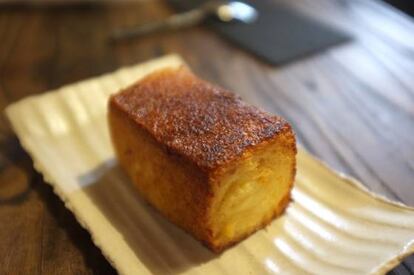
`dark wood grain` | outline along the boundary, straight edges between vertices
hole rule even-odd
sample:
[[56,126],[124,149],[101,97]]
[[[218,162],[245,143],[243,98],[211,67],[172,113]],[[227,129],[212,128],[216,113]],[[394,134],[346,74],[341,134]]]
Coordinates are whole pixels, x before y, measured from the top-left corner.
[[[175,52],[181,54],[194,70],[203,77],[236,91],[246,100],[285,117],[292,122],[302,145],[335,168],[360,179],[369,189],[414,207],[414,24],[412,19],[384,4],[377,1],[314,0],[282,1],[301,11],[345,30],[356,38],[353,42],[282,67],[271,67],[262,63],[249,54],[224,41],[216,34],[202,27],[171,33],[159,34],[120,44],[111,44],[105,39],[111,28],[144,22],[163,17],[172,12],[159,0],[140,3],[43,7],[7,6],[0,8],[0,109],[23,97],[106,72],[168,53]],[[3,115],[0,115],[0,274],[114,274],[115,272],[91,241],[88,233],[81,228],[72,215],[33,169],[29,156],[23,151]],[[389,274],[414,274],[414,260],[412,256]]]

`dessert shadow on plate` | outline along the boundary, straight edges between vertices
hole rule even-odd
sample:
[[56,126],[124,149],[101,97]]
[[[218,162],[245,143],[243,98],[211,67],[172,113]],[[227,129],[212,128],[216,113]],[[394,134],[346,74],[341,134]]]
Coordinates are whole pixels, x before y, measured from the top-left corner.
[[78,178],[79,182],[86,186],[84,190],[87,195],[91,198],[96,205],[117,230],[121,233],[136,255],[145,265],[148,269],[157,274],[180,273],[192,268],[219,256],[211,252],[200,243],[185,232],[172,224],[163,217],[140,196],[125,174],[117,164],[111,161],[111,164],[105,163],[88,173],[83,175]]

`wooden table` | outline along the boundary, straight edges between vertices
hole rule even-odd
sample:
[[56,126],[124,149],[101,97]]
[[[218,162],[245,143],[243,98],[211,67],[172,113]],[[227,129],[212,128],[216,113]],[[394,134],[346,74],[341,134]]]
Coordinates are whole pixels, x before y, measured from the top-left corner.
[[[29,95],[39,93],[69,83],[111,71],[121,66],[133,64],[174,51],[181,54],[196,72],[203,77],[236,91],[246,100],[285,117],[293,124],[300,142],[310,151],[336,168],[361,180],[372,190],[414,207],[414,22],[403,14],[380,2],[361,0],[306,0],[288,1],[291,6],[347,31],[356,38],[353,42],[282,67],[271,67],[259,61],[249,54],[224,41],[213,32],[203,27],[167,34],[158,34],[131,42],[114,45],[107,43],[106,38],[111,28],[161,18],[173,12],[160,1],[138,3],[40,7],[8,6],[0,8],[0,105],[2,109],[10,103]],[[0,128],[0,274],[114,274],[115,272],[91,241],[88,233],[80,227],[73,216],[34,170],[30,158],[22,149],[2,113]],[[414,272],[414,261],[412,256],[390,274],[409,274]]]

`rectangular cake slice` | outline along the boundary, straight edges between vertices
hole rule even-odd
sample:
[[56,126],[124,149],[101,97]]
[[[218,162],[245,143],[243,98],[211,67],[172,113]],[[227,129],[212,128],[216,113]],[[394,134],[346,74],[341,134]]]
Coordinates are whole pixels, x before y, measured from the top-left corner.
[[216,252],[238,242],[269,223],[284,210],[290,199],[290,191],[294,182],[296,146],[294,134],[290,125],[282,118],[272,115],[246,103],[232,93],[198,78],[187,67],[168,68],[152,73],[140,81],[112,96],[109,103],[109,123],[112,141],[120,164],[129,176],[141,195],[170,221],[182,228]]

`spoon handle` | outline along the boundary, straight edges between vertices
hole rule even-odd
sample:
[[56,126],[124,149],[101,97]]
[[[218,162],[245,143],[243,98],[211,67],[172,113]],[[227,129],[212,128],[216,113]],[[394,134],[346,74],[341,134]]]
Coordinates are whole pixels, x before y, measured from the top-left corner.
[[201,9],[195,9],[185,12],[174,15],[162,20],[148,23],[143,25],[135,26],[125,29],[117,29],[111,34],[111,38],[115,40],[128,39],[143,36],[152,33],[156,32],[172,30],[176,30],[184,27],[188,27],[196,25],[202,22],[208,15],[208,11],[200,8]]

